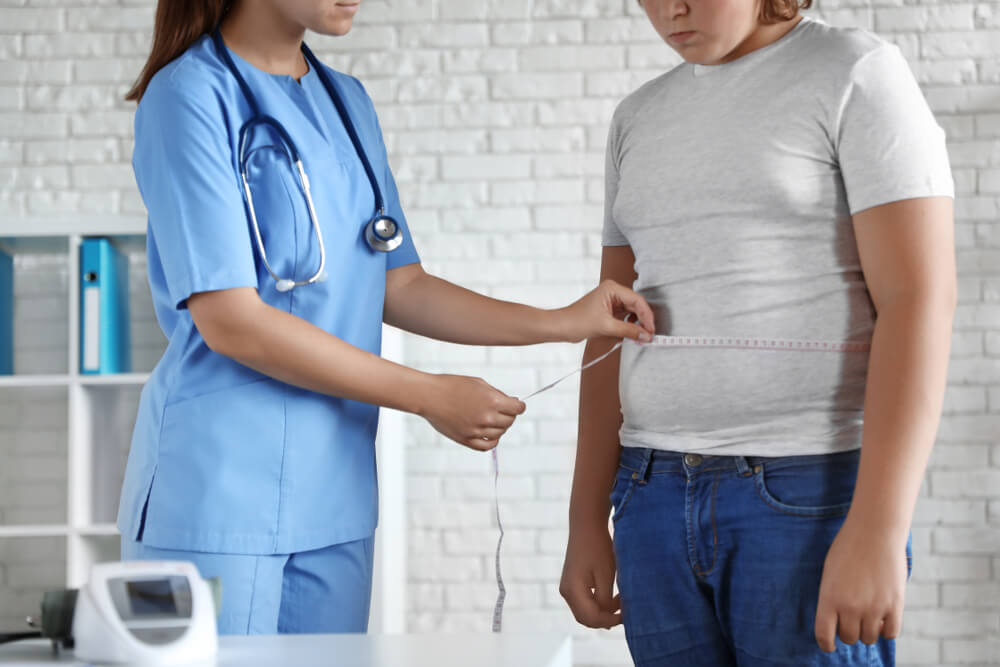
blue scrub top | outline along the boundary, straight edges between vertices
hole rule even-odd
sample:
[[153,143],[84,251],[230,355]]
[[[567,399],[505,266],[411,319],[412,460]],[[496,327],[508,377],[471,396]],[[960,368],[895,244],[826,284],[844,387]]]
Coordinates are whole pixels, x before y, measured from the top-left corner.
[[[379,355],[386,270],[419,261],[398,197],[373,104],[358,79],[327,69],[340,92],[381,187],[388,211],[402,226],[406,241],[390,254],[369,250],[362,231],[374,212],[374,197],[367,176],[334,106],[315,70],[296,82],[292,77],[265,73],[229,52],[257,98],[262,113],[280,120],[300,151],[325,243],[328,281],[280,293],[257,255],[238,174],[237,139],[251,112],[236,80],[219,59],[210,36],[205,36],[153,77],[136,111],[133,168],[148,215],[148,273],[157,319],[170,343],[143,390],[127,465],[117,524],[123,536],[155,547],[246,554],[293,553],[363,538],[373,534],[377,520],[377,491],[374,448],[378,407],[308,391],[274,380],[209,349],[185,306],[193,293],[252,286],[266,303],[302,318],[352,345]],[[309,279],[319,266],[319,248],[297,178],[271,129],[259,127],[252,138],[248,177],[268,259],[280,278]]]

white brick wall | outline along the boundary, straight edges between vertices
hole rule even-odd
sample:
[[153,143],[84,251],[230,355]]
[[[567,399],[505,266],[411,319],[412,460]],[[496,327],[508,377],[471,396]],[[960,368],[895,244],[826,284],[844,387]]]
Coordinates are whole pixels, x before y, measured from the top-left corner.
[[[365,0],[355,31],[343,39],[313,37],[310,42],[330,64],[362,77],[378,108],[405,206],[427,268],[452,280],[494,295],[544,306],[560,305],[583,293],[597,278],[604,142],[614,103],[636,86],[679,61],[656,36],[632,0]],[[900,665],[1000,664],[1000,382],[1000,87],[1000,3],[951,0],[821,0],[812,12],[835,24],[865,26],[901,46],[947,134],[959,193],[957,235],[961,291],[945,415],[914,523],[915,566],[900,649]],[[132,106],[120,100],[148,53],[152,10],[149,0],[68,0],[64,2],[0,1],[0,215],[17,217],[58,212],[133,214],[143,211],[129,172]],[[410,571],[408,623],[411,630],[487,630],[493,596],[491,553],[495,538],[488,459],[445,441],[419,419],[407,420]],[[565,386],[534,400],[504,442],[501,455],[509,629],[571,628],[578,638],[578,664],[628,664],[622,633],[576,629],[556,590],[562,553],[575,432],[576,386]],[[580,347],[552,345],[520,350],[466,348],[410,338],[405,359],[421,369],[478,374],[507,392],[522,395],[579,361]],[[35,545],[29,541],[0,562],[0,607],[7,608],[3,580]],[[42,336],[25,362],[41,367],[55,362],[40,348],[65,342]],[[19,495],[5,492],[0,507],[9,512]],[[156,349],[155,338],[146,348],[145,368]]]

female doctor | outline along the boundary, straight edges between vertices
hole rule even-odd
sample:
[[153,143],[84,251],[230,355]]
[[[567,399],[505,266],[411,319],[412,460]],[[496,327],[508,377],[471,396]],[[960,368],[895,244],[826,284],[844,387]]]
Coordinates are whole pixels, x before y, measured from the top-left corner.
[[[628,289],[608,281],[567,308],[550,311],[490,299],[424,273],[399,202],[372,102],[358,80],[321,65],[303,43],[305,29],[337,36],[349,32],[359,0],[159,0],[152,54],[128,98],[139,101],[135,122],[134,172],[148,215],[148,272],[157,318],[170,343],[142,393],[119,509],[123,559],[192,560],[204,577],[221,576],[224,594],[219,626],[222,633],[365,632],[368,621],[377,502],[374,444],[379,405],[418,414],[449,439],[476,450],[491,449],[526,406],[476,378],[423,373],[380,358],[381,323],[442,340],[476,345],[519,345],[605,335],[649,339],[653,317],[643,299]],[[626,310],[637,314],[641,326],[620,321]]]

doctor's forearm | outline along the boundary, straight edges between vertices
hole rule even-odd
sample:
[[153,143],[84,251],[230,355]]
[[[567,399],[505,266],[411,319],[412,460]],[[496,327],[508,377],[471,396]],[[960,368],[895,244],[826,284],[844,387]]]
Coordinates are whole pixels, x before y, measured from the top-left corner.
[[[237,296],[238,302],[216,298],[215,303],[195,304],[189,299],[189,307],[196,318],[196,325],[212,349],[266,375],[295,386],[326,394],[419,414],[424,412],[424,401],[433,395],[435,376],[393,363],[343,341],[300,318],[265,304],[252,290]],[[214,317],[205,313],[204,304],[214,309]]]
[[854,497],[850,513],[852,518],[901,542],[905,542],[917,497],[939,424],[946,381],[954,307],[950,296],[921,298],[917,297],[884,307],[879,311],[873,338],[867,381],[862,454]]
[[475,345],[523,345],[566,340],[567,336],[560,328],[559,311],[541,309],[491,298],[430,275],[413,266],[396,270],[412,270],[413,274],[394,289],[391,280],[387,290],[384,319],[386,323],[413,333],[448,342]]

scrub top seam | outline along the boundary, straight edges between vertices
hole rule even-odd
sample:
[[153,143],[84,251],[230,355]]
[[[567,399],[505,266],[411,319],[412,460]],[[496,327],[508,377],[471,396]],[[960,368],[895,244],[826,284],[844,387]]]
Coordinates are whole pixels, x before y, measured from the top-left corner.
[[[299,250],[298,217],[296,214],[295,202],[288,187],[287,179],[283,179],[285,183],[285,189],[289,202],[289,210],[291,217],[293,236],[293,248],[291,274],[292,281],[298,280]],[[290,290],[289,313],[293,313],[293,308],[294,290]],[[301,190],[301,186],[297,184],[295,188]],[[311,218],[308,221],[311,226]]]
[[[163,404],[160,411],[156,442],[156,452],[153,461],[152,473],[146,483],[142,501],[137,514],[132,523],[131,537],[135,539],[142,538],[139,534],[140,528],[145,534],[145,524],[148,519],[148,506],[151,500],[152,490],[158,468],[165,425],[165,415],[170,404],[167,398],[176,385],[180,371],[175,368],[165,388]],[[191,325],[193,329],[197,331],[192,317]],[[186,317],[190,317],[189,310]]]
[[254,613],[254,603],[257,592],[257,583],[259,570],[262,556],[256,556],[254,559],[254,566],[252,579],[250,587],[250,598],[248,606],[246,633],[251,634],[252,625]]
[[[281,523],[282,499],[286,491],[286,481],[284,473],[286,454],[287,456],[287,441],[288,421],[287,416],[288,394],[288,389],[287,385],[282,384],[282,440],[281,461],[279,469],[277,504],[275,515],[273,551],[278,550],[281,533],[280,529]],[[290,314],[292,310],[292,303],[294,299],[294,290],[290,291],[289,308]]]
[[148,521],[148,506],[150,502],[157,469],[159,468],[160,448],[165,422],[165,414],[168,406],[165,401],[160,413],[160,421],[157,433],[156,446],[156,454],[153,460],[152,471],[147,482],[138,511],[132,522],[130,538],[141,542],[145,528],[145,522]]
[[[305,86],[313,84],[301,84],[301,92],[306,104],[315,120],[315,124],[317,132],[326,142],[329,148],[334,149],[335,144],[329,124],[319,107],[319,103],[315,100],[311,90]],[[316,71],[316,78],[318,79],[320,75]],[[311,67],[310,71],[313,71]]]

